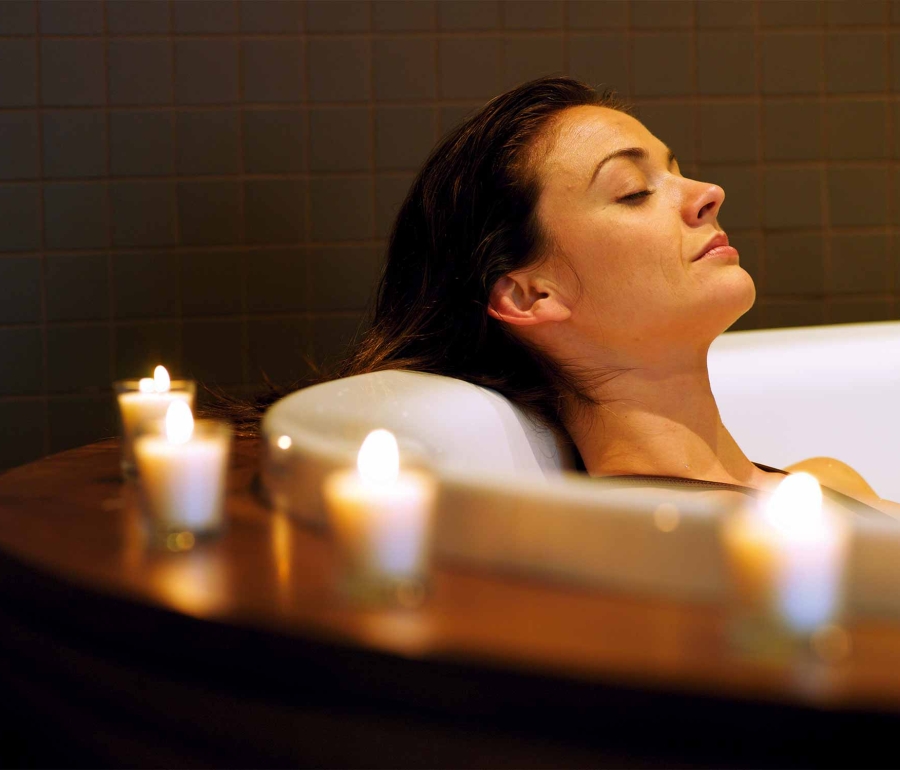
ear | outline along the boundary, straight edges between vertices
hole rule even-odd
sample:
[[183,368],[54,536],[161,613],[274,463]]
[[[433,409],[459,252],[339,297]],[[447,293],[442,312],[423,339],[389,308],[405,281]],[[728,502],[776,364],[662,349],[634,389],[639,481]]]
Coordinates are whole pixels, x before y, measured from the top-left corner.
[[532,279],[509,274],[499,279],[491,290],[487,313],[494,318],[517,326],[529,326],[546,322],[563,321],[571,317],[571,310],[563,301],[555,285],[543,278]]

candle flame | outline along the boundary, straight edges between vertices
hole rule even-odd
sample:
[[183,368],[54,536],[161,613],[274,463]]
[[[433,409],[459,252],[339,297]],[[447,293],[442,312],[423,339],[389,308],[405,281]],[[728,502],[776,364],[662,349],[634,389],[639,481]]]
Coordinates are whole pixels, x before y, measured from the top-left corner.
[[154,383],[156,392],[161,393],[169,391],[171,383],[170,377],[165,367],[159,364],[154,371]]
[[166,426],[166,433],[168,441],[173,444],[183,444],[189,441],[192,435],[194,427],[194,422],[190,407],[184,401],[173,401],[168,407],[165,420]]
[[139,391],[142,393],[152,393],[156,392],[156,385],[154,379],[150,378],[141,378],[139,381]]
[[395,438],[391,432],[383,429],[373,430],[368,434],[359,451],[357,464],[360,475],[365,482],[374,484],[387,485],[395,483],[399,474],[399,449]]
[[821,488],[815,477],[805,472],[798,472],[790,475],[780,482],[765,508],[765,516],[770,524],[787,536],[802,537],[815,534],[824,525],[822,504],[823,500]]

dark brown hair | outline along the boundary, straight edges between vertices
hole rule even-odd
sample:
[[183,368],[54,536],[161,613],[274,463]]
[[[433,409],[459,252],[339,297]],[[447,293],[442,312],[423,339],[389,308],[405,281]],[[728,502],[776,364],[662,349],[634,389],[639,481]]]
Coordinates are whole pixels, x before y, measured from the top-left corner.
[[432,152],[411,187],[397,215],[390,238],[385,265],[375,299],[373,321],[343,359],[325,369],[308,360],[314,375],[287,388],[274,386],[251,403],[221,399],[208,410],[232,417],[241,433],[252,433],[267,405],[291,390],[338,378],[387,369],[404,369],[449,376],[494,389],[566,437],[563,421],[565,404],[592,405],[597,403],[585,387],[585,373],[551,358],[512,334],[505,324],[487,315],[489,294],[496,281],[507,273],[537,264],[546,253],[547,239],[535,214],[540,191],[535,159],[537,143],[558,113],[573,106],[593,105],[625,109],[611,92],[600,92],[570,77],[548,77],[529,82],[497,97],[449,133]]

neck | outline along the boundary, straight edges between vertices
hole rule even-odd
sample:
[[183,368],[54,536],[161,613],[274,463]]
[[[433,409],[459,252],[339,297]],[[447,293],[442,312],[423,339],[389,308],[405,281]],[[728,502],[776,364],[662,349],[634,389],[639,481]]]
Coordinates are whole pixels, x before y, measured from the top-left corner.
[[626,365],[630,368],[591,391],[600,406],[569,410],[566,426],[581,455],[588,473],[593,476],[640,474],[693,478],[755,486],[765,474],[746,457],[723,424],[709,382],[705,350],[688,361],[670,359]]

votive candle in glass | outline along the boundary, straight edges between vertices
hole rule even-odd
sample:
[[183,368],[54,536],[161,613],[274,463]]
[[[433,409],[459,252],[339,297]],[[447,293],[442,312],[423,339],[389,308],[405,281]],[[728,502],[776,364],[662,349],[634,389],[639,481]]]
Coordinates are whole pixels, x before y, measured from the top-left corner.
[[153,378],[119,380],[114,383],[121,425],[121,469],[124,476],[132,476],[135,472],[133,442],[138,431],[144,423],[163,419],[170,404],[176,401],[182,401],[193,410],[196,391],[195,381],[189,380],[171,380],[165,366],[156,366]]
[[796,473],[785,477],[763,507],[744,509],[723,521],[723,540],[737,600],[737,640],[739,644],[761,651],[783,647],[784,643],[809,639],[816,631],[834,623],[842,611],[851,525],[840,512],[824,508],[821,489],[816,479],[808,473]]
[[152,542],[166,545],[170,550],[186,550],[193,546],[195,539],[217,534],[222,528],[228,466],[232,431],[227,423],[214,420],[194,420],[189,407],[182,401],[175,401],[169,407],[164,421],[144,423],[134,443],[134,456],[138,471],[141,506]]
[[323,482],[323,494],[337,554],[340,591],[353,600],[397,603],[408,606],[418,605],[424,598],[429,582],[437,484],[433,476],[425,470],[400,469],[398,443],[388,430],[375,430],[367,436],[358,454],[357,467],[333,472]]

